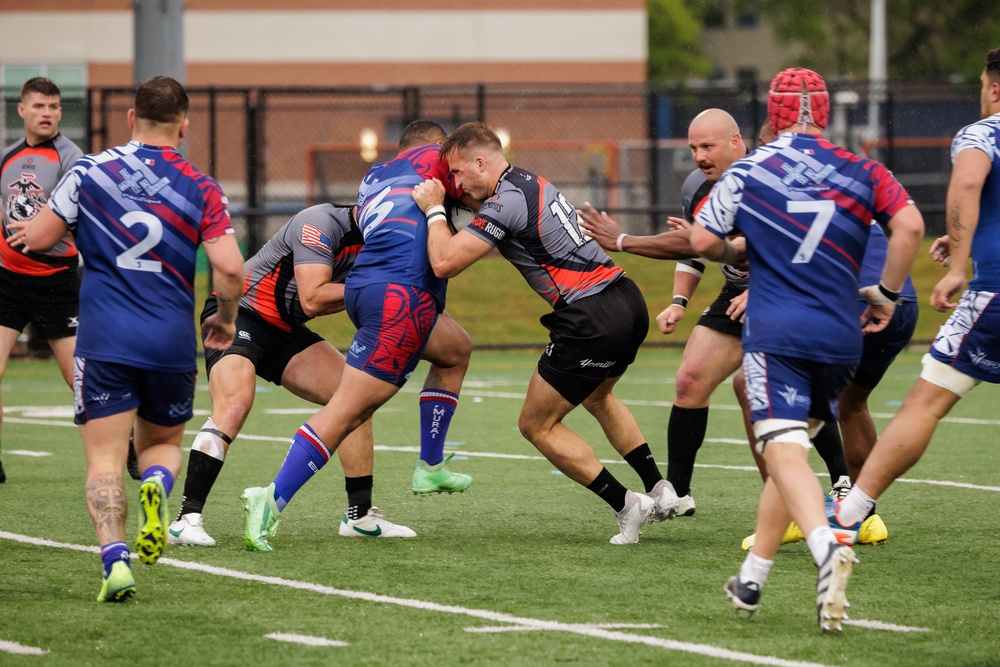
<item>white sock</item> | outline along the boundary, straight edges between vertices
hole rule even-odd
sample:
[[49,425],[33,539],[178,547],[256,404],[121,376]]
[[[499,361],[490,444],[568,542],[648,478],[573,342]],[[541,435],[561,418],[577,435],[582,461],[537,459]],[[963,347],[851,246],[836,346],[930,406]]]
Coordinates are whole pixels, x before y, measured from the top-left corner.
[[875,504],[876,501],[855,485],[847,496],[841,501],[838,516],[843,525],[849,525],[865,519]]
[[756,555],[752,551],[749,552],[740,569],[739,576],[740,581],[744,583],[755,582],[762,588],[766,582],[771,568],[774,564],[774,560],[766,560]]
[[224,461],[226,450],[226,444],[218,434],[217,436],[218,429],[213,420],[209,417],[203,425],[200,431],[196,436],[192,445],[192,450],[197,451],[220,461]]
[[807,538],[807,543],[816,564],[820,566],[830,552],[830,545],[838,542],[832,530],[829,526],[820,526],[812,531]]

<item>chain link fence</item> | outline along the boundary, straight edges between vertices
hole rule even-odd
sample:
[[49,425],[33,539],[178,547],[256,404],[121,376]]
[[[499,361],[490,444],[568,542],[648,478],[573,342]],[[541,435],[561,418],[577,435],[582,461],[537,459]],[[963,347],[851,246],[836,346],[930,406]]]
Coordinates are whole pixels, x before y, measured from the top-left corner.
[[[663,232],[665,216],[678,213],[680,185],[693,167],[686,141],[687,124],[703,108],[719,107],[734,115],[751,149],[766,115],[766,84],[752,83],[738,87],[700,86],[653,87],[629,85],[500,85],[407,87],[371,89],[189,88],[191,127],[183,150],[194,164],[217,178],[229,196],[235,227],[249,253],[254,251],[295,211],[321,201],[353,203],[360,180],[373,163],[394,157],[400,132],[412,119],[425,118],[437,121],[448,131],[469,120],[484,120],[503,137],[511,162],[548,178],[577,206],[587,201],[616,215],[631,234]],[[977,83],[891,84],[879,93],[863,82],[831,84],[833,110],[828,135],[834,142],[887,163],[912,194],[926,217],[930,234],[943,230],[944,195],[950,170],[950,139],[959,128],[979,118]],[[129,140],[125,115],[132,102],[132,89],[88,90],[84,114],[84,149],[94,152]]]

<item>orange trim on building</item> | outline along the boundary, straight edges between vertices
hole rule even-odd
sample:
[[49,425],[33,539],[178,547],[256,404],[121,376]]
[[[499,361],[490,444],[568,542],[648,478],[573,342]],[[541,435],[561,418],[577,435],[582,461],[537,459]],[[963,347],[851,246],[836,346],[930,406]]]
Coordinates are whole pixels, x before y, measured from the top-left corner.
[[[416,3],[411,0],[326,0],[322,3],[315,0],[185,0],[184,7],[186,12],[209,11],[348,11],[456,11],[479,10],[497,11],[508,10],[537,10],[541,11],[564,10],[645,10],[645,0],[493,0],[485,4],[480,0],[426,0]],[[35,12],[68,11],[132,11],[133,3],[128,0],[35,0],[28,4],[6,0],[0,0],[0,11]]]
[[[481,63],[455,64],[411,62],[405,63],[285,63],[263,64],[241,63],[189,63],[186,68],[186,86],[254,87],[261,86],[357,86],[368,87],[373,85],[412,86],[440,84],[555,83],[607,83],[626,84],[647,82],[645,62],[545,63],[532,62],[516,63]],[[90,63],[87,79],[92,87],[132,86],[133,69],[130,63]]]

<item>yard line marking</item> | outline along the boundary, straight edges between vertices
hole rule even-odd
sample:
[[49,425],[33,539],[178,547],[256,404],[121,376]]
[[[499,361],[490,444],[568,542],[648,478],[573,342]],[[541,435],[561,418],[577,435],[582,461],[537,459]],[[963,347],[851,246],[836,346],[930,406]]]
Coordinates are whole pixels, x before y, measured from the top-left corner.
[[50,651],[46,649],[42,649],[38,647],[27,646],[11,641],[0,640],[0,652],[23,655],[41,655],[48,654]]
[[846,625],[856,626],[871,629],[906,633],[909,632],[932,632],[931,628],[907,626],[898,625],[894,624],[868,620],[850,620],[846,619],[841,622]]
[[321,637],[310,636],[291,633],[269,633],[263,637],[273,640],[319,647],[346,647],[351,645],[349,643],[337,640],[332,640]]
[[[515,399],[524,401],[525,392],[504,392],[482,391],[466,386],[463,389],[462,395],[467,397]],[[45,408],[34,406],[12,406],[3,408],[4,419],[16,423],[44,425],[75,426],[70,422],[44,422],[21,418],[8,418],[5,414]],[[945,417],[939,422],[972,425],[995,426],[1000,425],[1000,419],[986,419],[959,417]],[[632,399],[621,399],[624,404],[632,406],[672,408],[673,402],[667,401]],[[740,406],[728,404],[710,404],[712,410],[741,411]],[[872,412],[874,418],[893,419],[897,413]],[[409,389],[404,387],[399,393],[419,394],[420,388]],[[195,409],[194,416],[208,416],[211,411]],[[298,409],[290,409],[286,412],[274,412],[271,414],[299,414]],[[319,410],[318,406],[314,409],[302,409],[301,414],[312,414]],[[391,412],[397,409],[382,407],[379,412]],[[58,416],[72,417],[72,413],[67,414],[61,410]]]
[[[464,631],[470,633],[493,633],[535,631],[540,629],[530,626],[512,625],[510,626],[497,626],[465,627]],[[589,627],[607,629],[657,629],[665,626],[657,624],[632,624],[623,623],[619,624],[579,624]]]
[[43,452],[27,450],[13,449],[3,449],[4,454],[18,455],[32,457],[43,457],[52,456],[51,452]]
[[31,419],[11,417],[4,415],[3,420],[6,423],[21,424],[47,426],[52,426],[71,427],[76,428],[76,425],[71,421],[58,421],[35,419]]
[[[279,415],[314,415],[320,408],[320,406],[313,406],[309,407],[280,409],[278,408],[271,408],[263,410],[264,414]],[[402,412],[401,408],[383,407],[379,409],[379,414],[383,413]]]
[[[829,667],[820,663],[791,660],[736,651],[705,644],[698,644],[604,629],[584,624],[574,624],[517,616],[505,613],[443,604],[416,599],[400,598],[367,592],[342,589],[278,577],[253,574],[225,568],[169,558],[159,558],[158,564],[235,579],[300,590],[321,594],[433,612],[467,616],[497,623],[529,627],[534,629],[562,632],[631,644],[640,644],[668,650],[702,655],[714,658],[777,667]],[[0,531],[0,538],[28,544],[97,553],[97,547],[60,543],[49,540]]]
[[929,480],[925,480],[909,478],[898,478],[897,482],[924,484],[979,490],[991,491],[996,492],[1000,492],[1000,487],[979,485],[964,483],[947,481]]
[[[932,485],[992,492],[1000,492],[1000,486],[990,486],[948,481],[905,478],[898,478],[897,482]],[[463,450],[462,455],[470,457],[517,460],[546,461],[542,455],[505,454],[490,452],[478,452]],[[4,422],[46,426],[76,427],[71,422],[26,419],[4,416]],[[238,438],[244,440],[287,444],[291,442],[292,437],[281,437],[257,435],[241,433]],[[695,468],[757,472],[756,466],[725,465],[715,464],[696,464]],[[419,446],[398,446],[374,445],[375,451],[382,451],[402,453],[419,453]],[[626,464],[622,459],[598,459],[603,464]],[[196,435],[201,431],[195,430],[184,430],[185,435]],[[823,478],[826,472],[817,472],[816,476]],[[722,441],[724,439],[709,439],[708,442]],[[742,440],[734,439],[733,442],[738,443]]]

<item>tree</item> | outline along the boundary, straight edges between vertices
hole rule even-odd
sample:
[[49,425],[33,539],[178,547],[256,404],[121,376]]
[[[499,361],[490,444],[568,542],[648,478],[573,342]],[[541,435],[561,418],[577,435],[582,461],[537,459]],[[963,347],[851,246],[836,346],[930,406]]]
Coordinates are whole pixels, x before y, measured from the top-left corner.
[[647,0],[648,22],[648,77],[650,81],[674,81],[689,78],[707,78],[713,71],[713,65],[703,54],[698,38],[701,28],[700,2],[696,0]]
[[[953,74],[976,77],[983,68],[985,50],[1000,45],[1000,14],[995,1],[973,0],[890,0],[887,4],[888,78],[896,80],[940,79]],[[792,64],[815,68],[831,76],[866,78],[868,73],[870,10],[870,0],[838,0],[834,2],[805,2],[792,4],[784,0],[741,0],[750,3],[773,27],[775,36],[779,43],[797,48],[801,55]]]

